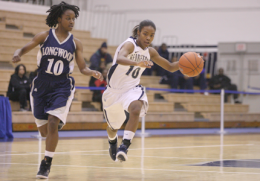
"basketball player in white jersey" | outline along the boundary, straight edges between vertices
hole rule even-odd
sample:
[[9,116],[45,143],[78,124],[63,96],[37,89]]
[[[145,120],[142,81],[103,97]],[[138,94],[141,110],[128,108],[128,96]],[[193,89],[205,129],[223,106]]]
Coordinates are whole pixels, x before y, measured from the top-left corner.
[[[144,20],[133,29],[133,36],[124,41],[117,49],[114,56],[113,64],[108,73],[107,80],[108,84],[102,98],[104,115],[108,124],[107,131],[110,145],[109,152],[112,160],[127,161],[127,152],[138,126],[139,118],[146,115],[148,108],[148,102],[147,97],[141,85],[139,85],[141,75],[145,68],[151,68],[154,62],[166,70],[173,72],[177,71],[179,69],[178,62],[171,63],[159,55],[155,49],[149,46],[154,39],[156,28],[155,24],[150,20]],[[117,131],[123,124],[126,118],[126,112],[129,112],[129,119],[126,125],[122,143],[118,149],[117,144],[118,140]]]

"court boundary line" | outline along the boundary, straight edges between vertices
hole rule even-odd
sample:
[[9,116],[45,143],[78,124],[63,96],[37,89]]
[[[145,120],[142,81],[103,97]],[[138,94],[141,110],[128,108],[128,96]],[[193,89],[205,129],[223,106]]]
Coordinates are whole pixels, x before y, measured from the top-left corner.
[[[71,167],[84,168],[101,169],[109,169],[126,170],[130,170],[128,169],[135,170],[141,170],[141,169],[145,171],[160,171],[177,172],[192,172],[209,173],[213,173],[220,174],[218,173],[225,174],[238,174],[255,175],[260,175],[260,173],[250,172],[228,172],[222,171],[224,172],[218,171],[214,171],[190,170],[184,170],[166,169],[156,169],[142,168],[122,167],[105,167],[93,166],[89,166],[71,165],[52,165],[52,167]],[[20,163],[19,163],[0,163],[0,165],[6,165],[4,164],[15,165],[25,165],[38,166],[39,164]]]
[[[206,148],[219,147],[224,146],[222,147],[243,146],[252,146],[255,144],[232,144],[230,145],[211,145],[195,146],[190,146],[168,147],[164,147],[148,148],[143,148],[129,149],[130,151],[139,150],[143,150],[141,149],[147,150],[151,150],[168,149],[173,149],[190,148]],[[108,149],[106,150],[95,150],[81,151],[77,151],[61,152],[55,152],[55,154],[61,154],[76,153],[80,153],[95,152],[99,152],[108,151]],[[0,157],[2,156],[13,155],[29,155],[33,154],[38,155],[39,153],[37,152],[26,152],[22,154],[1,154]],[[40,153],[43,154],[45,152]]]

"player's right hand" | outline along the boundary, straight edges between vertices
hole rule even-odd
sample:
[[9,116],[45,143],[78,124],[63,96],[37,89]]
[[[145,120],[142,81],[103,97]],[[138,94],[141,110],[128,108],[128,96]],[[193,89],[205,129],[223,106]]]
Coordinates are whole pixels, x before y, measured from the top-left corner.
[[151,61],[141,61],[139,62],[138,62],[137,66],[145,68],[151,68],[152,65],[153,67],[153,62]]
[[103,77],[102,73],[101,73],[97,71],[93,70],[92,72],[92,76],[95,78],[100,80],[103,81]]
[[21,59],[19,55],[14,55],[12,59],[13,64],[14,63],[18,63],[17,62],[21,61]]

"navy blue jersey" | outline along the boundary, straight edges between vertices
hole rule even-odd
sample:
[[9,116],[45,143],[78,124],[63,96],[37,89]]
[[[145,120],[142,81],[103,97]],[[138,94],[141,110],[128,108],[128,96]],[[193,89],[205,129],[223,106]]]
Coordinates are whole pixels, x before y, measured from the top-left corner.
[[69,73],[72,73],[74,66],[73,55],[75,51],[76,47],[76,45],[73,39],[73,34],[69,33],[68,37],[62,42],[59,41],[55,33],[55,29],[50,29],[49,34],[45,41],[41,46],[37,56],[38,74],[38,78],[43,78],[47,81],[57,81],[67,79]]

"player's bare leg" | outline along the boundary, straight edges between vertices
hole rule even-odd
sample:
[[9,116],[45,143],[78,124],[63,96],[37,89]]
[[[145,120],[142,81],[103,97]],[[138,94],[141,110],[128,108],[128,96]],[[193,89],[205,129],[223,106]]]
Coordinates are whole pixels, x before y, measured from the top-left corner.
[[117,132],[119,130],[115,130],[111,128],[108,125],[107,130],[108,137],[109,147],[110,145],[109,150],[109,152],[110,156],[113,161],[116,161],[117,147],[117,141],[118,139]]
[[42,133],[44,134],[46,130],[45,130],[47,127],[46,147],[45,156],[44,160],[42,160],[41,165],[36,177],[39,178],[48,178],[48,177],[50,170],[52,159],[54,155],[55,150],[57,145],[59,136],[58,133],[58,126],[60,122],[59,118],[55,117],[56,116],[49,115],[48,118],[48,124],[46,124],[47,126],[40,129],[39,129],[42,135]]
[[123,139],[122,143],[118,149],[118,151],[116,157],[119,161],[126,161],[127,159],[127,152],[133,138],[138,127],[139,122],[139,118],[140,114],[143,104],[143,102],[139,100],[135,100],[137,101],[134,101],[130,104],[128,109],[129,113],[129,119],[125,128]]
[[59,118],[55,117],[56,116],[49,115],[48,120],[48,134],[46,138],[46,151],[52,152],[56,152],[55,151],[58,141],[59,136],[58,133],[58,125],[60,121]]
[[48,124],[46,124],[40,127],[38,127],[38,131],[39,131],[42,137],[46,137],[48,133]]

